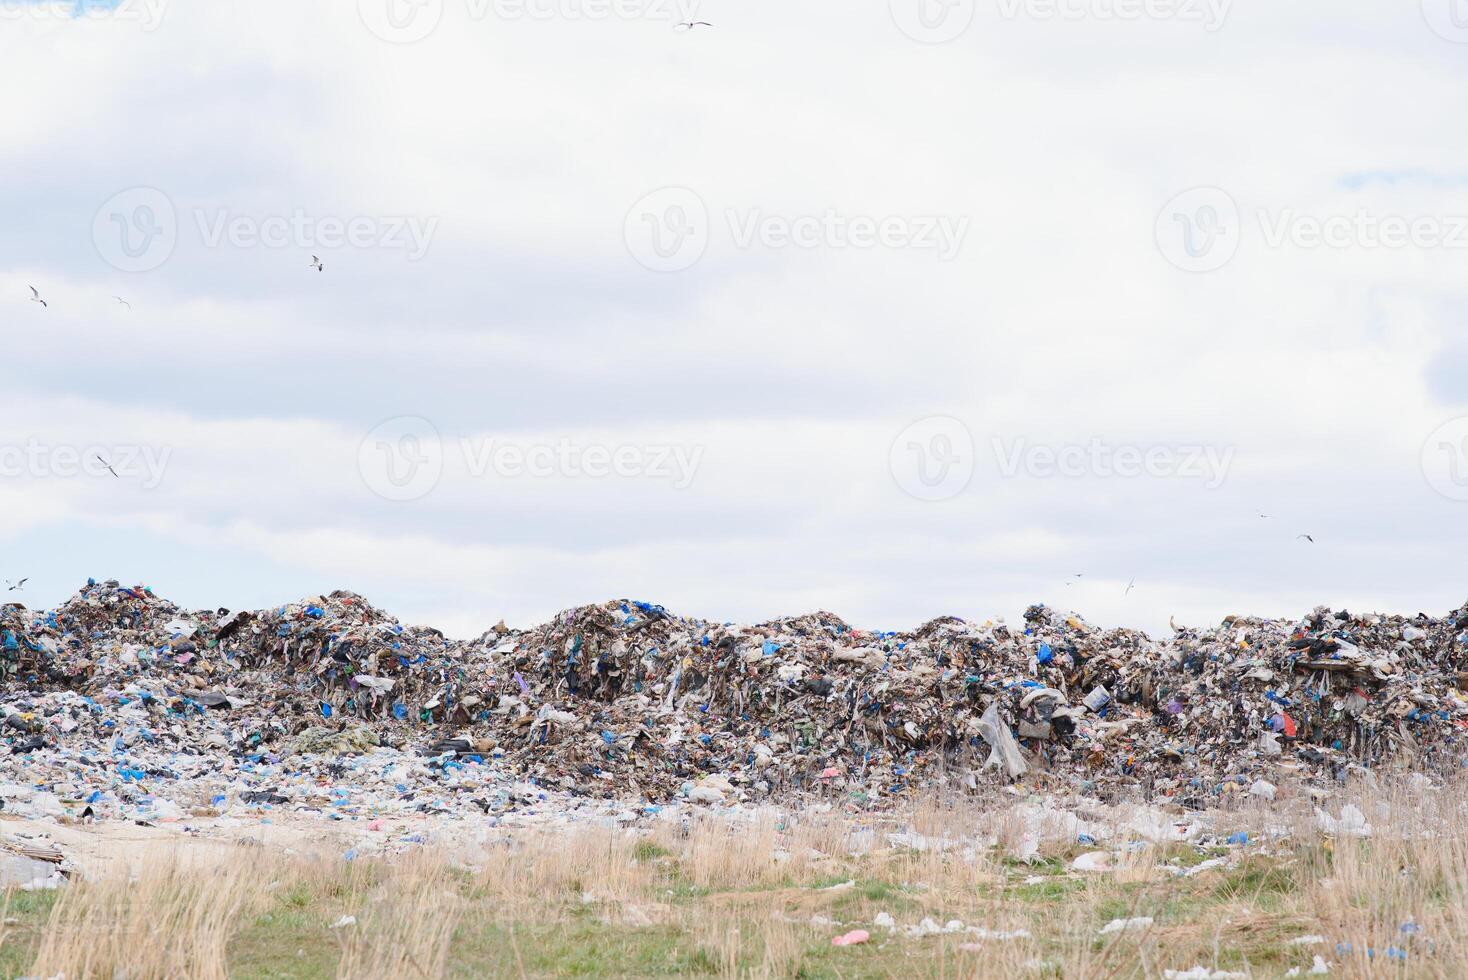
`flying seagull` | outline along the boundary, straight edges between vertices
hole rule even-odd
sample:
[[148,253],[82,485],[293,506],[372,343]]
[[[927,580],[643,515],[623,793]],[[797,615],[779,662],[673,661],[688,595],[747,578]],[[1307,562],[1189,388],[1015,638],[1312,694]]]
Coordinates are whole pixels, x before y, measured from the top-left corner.
[[324,272],[324,264],[317,256],[313,255],[311,264],[308,266],[319,272]]
[[104,465],[109,472],[116,478],[120,478],[110,463],[109,463],[98,454],[95,458]]
[[1297,535],[1297,540],[1302,538],[1313,544],[1315,542],[1313,536],[1306,534]]
[[1124,596],[1129,595],[1130,591],[1134,588],[1135,582],[1134,577],[1129,583],[1125,591]]
[[41,298],[36,288],[32,284],[29,288],[33,295],[30,301],[38,303],[44,307],[42,308],[48,308],[47,302]]
[[[1084,573],[1076,573],[1069,577],[1073,580],[1077,580],[1084,577]],[[1073,584],[1073,581],[1066,581],[1064,584],[1068,587],[1069,585]]]
[[24,585],[28,582],[28,577],[20,579],[18,582],[12,582],[9,580],[5,580],[9,591],[16,591],[23,590]]
[[1262,512],[1259,512],[1258,516],[1263,519],[1270,519],[1273,515],[1268,515]]
[[112,298],[119,304],[124,306],[131,310],[131,305],[120,296],[113,296]]
[[691,31],[695,29],[699,26],[705,26],[710,27],[714,26],[712,23],[704,21],[690,21],[686,22],[679,22],[674,29],[680,28],[686,31]]

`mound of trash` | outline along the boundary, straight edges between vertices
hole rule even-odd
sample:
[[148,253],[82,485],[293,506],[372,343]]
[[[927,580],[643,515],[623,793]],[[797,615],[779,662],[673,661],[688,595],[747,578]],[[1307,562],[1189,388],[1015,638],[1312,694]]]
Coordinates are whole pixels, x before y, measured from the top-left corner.
[[1298,622],[1232,617],[1208,629],[1180,628],[1164,640],[1130,629],[1104,629],[1040,604],[1026,611],[1022,625],[940,618],[907,632],[869,632],[824,611],[746,627],[681,617],[651,603],[619,600],[572,609],[529,631],[497,626],[473,641],[456,641],[431,628],[406,626],[357,595],[341,591],[262,611],[184,610],[142,587],[93,581],[55,611],[0,606],[3,742],[11,756],[53,753],[83,782],[93,770],[149,772],[137,759],[168,756],[152,769],[230,770],[395,750],[444,766],[484,766],[520,787],[589,797],[717,803],[815,794],[867,807],[941,788],[962,791],[1017,783],[1039,790],[1067,787],[1106,799],[1131,795],[1203,808],[1232,793],[1268,794],[1285,778],[1325,793],[1353,772],[1397,765],[1428,773],[1462,768],[1468,736],[1468,605],[1442,618],[1352,614],[1319,608]]

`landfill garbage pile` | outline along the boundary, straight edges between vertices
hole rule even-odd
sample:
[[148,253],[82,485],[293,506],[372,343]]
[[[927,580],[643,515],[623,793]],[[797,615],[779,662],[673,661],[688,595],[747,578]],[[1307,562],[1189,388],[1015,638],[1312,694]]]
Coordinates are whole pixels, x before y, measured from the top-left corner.
[[967,790],[1018,783],[1037,790],[1071,789],[1102,798],[1145,797],[1201,809],[1233,793],[1270,797],[1287,778],[1323,796],[1353,773],[1396,765],[1422,772],[1457,771],[1468,757],[1468,605],[1442,618],[1361,615],[1318,609],[1299,622],[1232,617],[1209,629],[1178,628],[1165,640],[1127,629],[1104,629],[1042,605],[1027,609],[1022,626],[940,617],[909,632],[868,632],[825,612],[743,627],[680,617],[655,604],[620,600],[572,609],[529,631],[498,626],[473,641],[453,641],[434,629],[406,626],[349,591],[260,611],[184,610],[141,587],[93,581],[56,611],[0,606],[3,740],[0,780],[34,786],[24,767],[56,774],[66,813],[115,797],[135,804],[164,780],[191,786],[188,806],[216,805],[243,792],[269,802],[320,793],[319,785],[359,771],[404,805],[422,806],[426,796],[483,812],[539,794],[714,804],[824,796],[858,807],[881,806],[936,788]]

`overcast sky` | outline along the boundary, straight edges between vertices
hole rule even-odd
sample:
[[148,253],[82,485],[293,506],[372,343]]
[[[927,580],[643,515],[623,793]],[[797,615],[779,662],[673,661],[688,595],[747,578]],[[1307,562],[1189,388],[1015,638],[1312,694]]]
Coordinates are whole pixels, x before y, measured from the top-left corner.
[[754,620],[824,608],[869,628],[909,628],[934,615],[1011,616],[1042,600],[1108,624],[1212,623],[1230,612],[1296,616],[1316,605],[1441,614],[1463,603],[1468,522],[1468,133],[1460,111],[1468,75],[1468,5],[1448,0],[868,0],[847,4],[653,0],[265,0],[219,3],[0,0],[0,67],[8,106],[0,142],[0,312],[6,367],[0,398],[0,578],[29,577],[23,602],[55,605],[91,576],[140,582],[187,606],[258,607],[348,587],[408,620],[471,636],[502,618],[524,626],[573,605],[627,595],[708,619]]

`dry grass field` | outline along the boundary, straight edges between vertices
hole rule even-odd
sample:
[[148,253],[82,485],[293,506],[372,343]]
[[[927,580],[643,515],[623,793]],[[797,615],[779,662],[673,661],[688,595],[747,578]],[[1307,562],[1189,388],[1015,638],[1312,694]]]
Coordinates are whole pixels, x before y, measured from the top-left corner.
[[[1307,975],[1319,955],[1333,976],[1468,977],[1468,826],[1456,790],[1407,790],[1392,793],[1362,792],[1354,800],[1373,827],[1369,836],[1327,831],[1305,797],[1239,803],[1208,815],[1214,832],[1199,842],[1151,841],[1118,820],[1097,845],[1051,839],[1027,860],[1017,859],[1032,828],[1014,805],[932,802],[898,819],[874,820],[827,812],[773,813],[742,823],[710,817],[643,829],[515,830],[474,845],[438,842],[395,855],[346,861],[335,846],[270,847],[238,843],[197,856],[184,839],[167,856],[82,878],[57,891],[6,894],[0,968],[5,976],[130,978],[682,976],[753,977],[1162,977],[1196,967],[1256,977]],[[1077,854],[1109,851],[1107,871],[1074,870]],[[831,940],[856,928],[870,933],[865,943],[834,947]],[[1248,844],[1222,845],[1221,835],[1248,833]],[[1102,932],[1115,919],[1152,920]],[[897,928],[875,924],[884,913]]]

